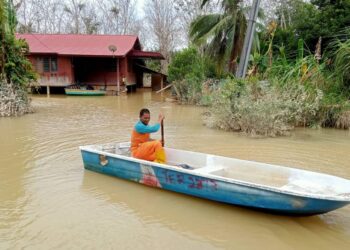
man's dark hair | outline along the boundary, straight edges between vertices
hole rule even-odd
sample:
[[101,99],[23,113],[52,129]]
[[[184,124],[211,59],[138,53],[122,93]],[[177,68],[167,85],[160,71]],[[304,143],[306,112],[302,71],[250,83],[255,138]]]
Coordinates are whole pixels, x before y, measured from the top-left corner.
[[141,109],[140,112],[140,117],[145,114],[150,114],[150,111],[147,109]]

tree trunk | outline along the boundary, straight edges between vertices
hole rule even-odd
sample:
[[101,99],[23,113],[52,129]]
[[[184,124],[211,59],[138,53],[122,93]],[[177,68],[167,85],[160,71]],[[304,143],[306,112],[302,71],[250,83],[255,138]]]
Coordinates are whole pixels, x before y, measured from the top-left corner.
[[234,26],[235,32],[234,30],[233,48],[232,48],[229,60],[229,72],[235,74],[238,65],[237,60],[242,48],[242,33],[241,35],[242,29],[242,20],[239,20],[238,15],[239,4],[242,0],[237,0],[234,5],[233,10],[234,11],[233,16],[235,25]]
[[234,42],[233,48],[231,52],[229,66],[229,71],[233,73],[235,73],[237,69],[237,60],[240,53],[241,48],[240,47],[241,41],[240,37],[239,32],[236,32],[235,34],[233,44]]

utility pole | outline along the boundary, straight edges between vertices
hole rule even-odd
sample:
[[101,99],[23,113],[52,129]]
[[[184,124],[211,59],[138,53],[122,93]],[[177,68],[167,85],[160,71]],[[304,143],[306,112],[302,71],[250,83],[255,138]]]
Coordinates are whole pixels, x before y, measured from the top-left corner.
[[245,78],[246,73],[249,60],[255,29],[255,26],[258,14],[259,7],[261,0],[254,0],[250,13],[248,21],[248,26],[245,37],[243,48],[241,53],[240,62],[238,68],[236,72],[236,77],[239,78]]
[[[119,95],[120,93],[120,89],[119,74],[119,58],[116,58],[116,64],[117,80],[117,91],[116,95]],[[113,53],[113,60],[114,58],[114,54],[117,50],[117,47],[114,45],[109,45],[108,49]]]

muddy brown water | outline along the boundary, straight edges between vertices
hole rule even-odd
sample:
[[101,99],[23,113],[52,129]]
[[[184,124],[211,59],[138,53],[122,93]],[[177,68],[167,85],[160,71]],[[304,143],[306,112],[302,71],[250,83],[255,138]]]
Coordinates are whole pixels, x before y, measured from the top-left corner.
[[147,91],[125,96],[94,97],[34,96],[33,103],[36,113],[16,118],[0,118],[0,249],[350,249],[350,206],[323,215],[307,217],[291,217],[269,214],[195,198],[153,188],[84,170],[78,146],[83,145],[129,140],[130,129],[137,120],[139,108],[150,107],[154,121],[159,111],[165,114],[165,133],[167,146],[189,150],[288,166],[331,174],[350,179],[350,132],[330,129],[298,129],[289,137],[263,139],[252,139],[240,134],[208,129],[202,125],[201,115],[203,108],[163,102],[160,96]]

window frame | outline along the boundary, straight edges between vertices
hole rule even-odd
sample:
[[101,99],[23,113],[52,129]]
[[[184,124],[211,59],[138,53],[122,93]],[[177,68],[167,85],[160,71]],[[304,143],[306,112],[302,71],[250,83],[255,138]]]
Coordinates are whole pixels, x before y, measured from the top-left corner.
[[42,60],[42,72],[45,73],[57,73],[58,71],[58,58],[55,56],[44,56],[40,58],[37,59]]

